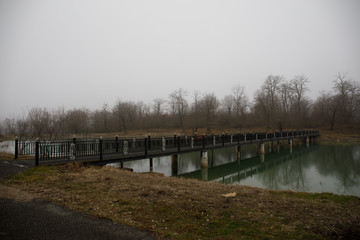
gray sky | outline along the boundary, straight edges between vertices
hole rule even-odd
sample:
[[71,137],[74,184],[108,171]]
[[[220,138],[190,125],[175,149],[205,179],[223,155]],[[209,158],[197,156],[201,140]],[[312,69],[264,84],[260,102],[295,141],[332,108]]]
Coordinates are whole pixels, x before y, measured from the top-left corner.
[[214,92],[219,99],[230,93],[232,85],[241,83],[250,99],[269,74],[282,75],[287,79],[304,73],[311,82],[309,96],[315,100],[320,90],[330,90],[334,77],[338,72],[347,73],[355,80],[360,81],[360,0],[250,0],[246,1],[212,0],[131,0],[127,1],[115,0],[0,0],[0,120],[12,114],[18,115],[27,108],[36,107],[56,108],[62,106],[66,109],[77,107],[100,108],[105,102],[112,106],[117,99],[150,102],[155,98],[167,98],[172,91],[179,88],[186,89],[190,95],[195,90],[202,92]]

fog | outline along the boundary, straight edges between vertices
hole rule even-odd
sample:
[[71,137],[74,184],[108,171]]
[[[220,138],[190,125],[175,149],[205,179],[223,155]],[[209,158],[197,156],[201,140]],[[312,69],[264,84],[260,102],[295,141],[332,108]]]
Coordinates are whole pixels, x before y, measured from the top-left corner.
[[117,99],[150,102],[156,98],[166,98],[175,89],[182,88],[187,90],[190,98],[194,90],[209,93],[213,92],[220,98],[231,92],[231,87],[237,84],[243,85],[250,100],[269,74],[281,75],[290,80],[296,75],[305,75],[309,78],[310,97],[315,99],[321,90],[329,91],[337,73],[346,73],[355,80],[360,80],[360,1],[354,0],[273,0],[225,1],[203,0],[182,1],[157,0],[105,1],[87,0],[0,0],[0,120],[12,114],[19,115],[28,108],[35,107],[55,108],[62,106],[67,109],[76,107],[99,108],[105,103],[112,105]]

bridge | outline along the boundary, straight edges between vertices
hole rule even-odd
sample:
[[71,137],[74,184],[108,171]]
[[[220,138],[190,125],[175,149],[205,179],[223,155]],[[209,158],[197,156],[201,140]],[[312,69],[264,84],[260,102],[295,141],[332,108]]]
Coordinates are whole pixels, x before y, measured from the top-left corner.
[[288,141],[291,145],[294,138],[303,141],[309,141],[319,136],[319,131],[315,130],[302,130],[300,131],[266,132],[254,133],[242,133],[213,135],[200,135],[184,136],[159,137],[153,138],[149,135],[143,138],[135,137],[120,138],[117,136],[112,139],[76,139],[53,141],[23,141],[15,140],[15,160],[21,155],[29,156],[35,160],[35,166],[51,164],[61,164],[71,162],[78,162],[104,165],[110,163],[130,161],[142,159],[150,159],[150,169],[152,169],[152,159],[156,157],[169,156],[176,158],[180,154],[191,152],[201,152],[202,158],[207,158],[207,150],[230,147],[237,147],[239,155],[241,145],[250,144],[258,144],[260,154],[264,154],[264,143],[269,142],[279,144],[280,141]]

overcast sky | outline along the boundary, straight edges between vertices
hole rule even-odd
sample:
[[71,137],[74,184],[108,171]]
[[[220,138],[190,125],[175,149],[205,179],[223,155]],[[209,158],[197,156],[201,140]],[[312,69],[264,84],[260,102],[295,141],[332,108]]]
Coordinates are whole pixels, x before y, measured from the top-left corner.
[[45,107],[52,109],[62,106],[66,109],[86,107],[93,110],[107,103],[112,106],[118,99],[149,102],[156,98],[167,98],[172,91],[181,88],[187,90],[190,96],[195,89],[203,93],[214,92],[219,99],[231,93],[231,87],[238,83],[244,86],[248,97],[252,99],[254,92],[261,86],[268,75],[283,75],[287,80],[304,73],[309,79],[310,97],[315,99],[321,90],[331,90],[332,81],[338,72],[347,73],[355,80],[360,81],[360,0],[250,0],[246,1],[212,0],[126,0],[0,0],[0,120],[12,114],[18,115],[28,107]]

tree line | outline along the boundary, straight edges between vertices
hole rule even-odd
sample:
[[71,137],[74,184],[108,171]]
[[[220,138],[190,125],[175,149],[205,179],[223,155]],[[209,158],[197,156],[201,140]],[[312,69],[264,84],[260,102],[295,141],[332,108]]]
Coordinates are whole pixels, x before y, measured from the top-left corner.
[[360,124],[360,82],[352,79],[346,74],[338,73],[332,83],[332,90],[328,92],[321,92],[317,99],[311,100],[307,95],[309,88],[309,80],[305,75],[300,75],[288,80],[278,75],[269,75],[260,88],[255,93],[253,101],[249,100],[244,87],[239,84],[232,87],[229,94],[220,99],[213,93],[203,93],[196,91],[190,93],[183,89],[177,89],[170,93],[167,99],[156,98],[150,103],[119,100],[112,106],[105,104],[99,109],[93,111],[83,108],[78,108],[67,110],[60,108],[53,110],[38,107],[30,109],[21,117],[8,117],[1,124],[0,133],[12,134],[25,139],[37,138],[50,140],[68,134],[105,133],[116,132],[125,134],[130,130],[138,129],[143,130],[166,128],[179,128],[184,130],[191,128],[194,132],[201,128],[206,128],[209,133],[215,128],[252,128],[265,127],[269,129],[327,127],[332,130],[339,124]]

